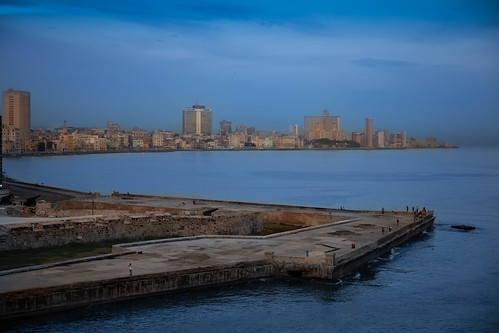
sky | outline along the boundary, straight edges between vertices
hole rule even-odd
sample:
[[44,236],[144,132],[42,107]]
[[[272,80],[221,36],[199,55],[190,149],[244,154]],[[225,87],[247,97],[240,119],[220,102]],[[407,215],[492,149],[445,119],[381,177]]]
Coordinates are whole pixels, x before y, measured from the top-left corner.
[[260,0],[247,1],[223,0],[116,1],[82,0],[0,0],[0,88],[31,91],[31,127],[60,127],[65,120],[69,126],[104,128],[106,120],[120,124],[122,128],[164,129],[179,133],[182,129],[182,109],[201,103],[213,111],[213,129],[217,132],[219,120],[229,120],[235,126],[243,123],[258,130],[286,130],[292,123],[303,127],[304,116],[319,116],[325,108],[332,115],[342,116],[342,126],[347,134],[364,129],[366,117],[374,118],[374,129],[387,129],[391,132],[406,130],[408,137],[437,137],[439,141],[454,144],[499,143],[499,0],[332,0],[328,1]]

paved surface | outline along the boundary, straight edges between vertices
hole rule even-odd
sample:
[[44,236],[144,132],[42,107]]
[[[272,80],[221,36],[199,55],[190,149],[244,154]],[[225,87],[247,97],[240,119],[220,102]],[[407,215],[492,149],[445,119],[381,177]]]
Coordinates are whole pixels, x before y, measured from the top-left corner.
[[[351,244],[355,243],[357,247],[374,241],[388,232],[388,226],[394,230],[412,222],[412,216],[404,214],[400,215],[384,214],[352,213],[342,212],[346,219],[351,221],[347,223],[341,222],[336,222],[328,226],[267,239],[235,238],[210,238],[170,242],[130,247],[129,249],[143,252],[109,259],[100,260],[0,276],[0,293],[18,290],[59,285],[87,281],[94,281],[128,276],[128,264],[132,262],[134,275],[138,275],[165,272],[252,260],[263,259],[265,251],[274,251],[275,255],[305,257],[308,250],[310,257],[324,257],[327,252],[334,250],[337,256],[351,251]],[[400,219],[400,225],[396,226],[396,219]],[[385,228],[383,235],[381,227]]]
[[[337,216],[340,220],[349,222],[336,222],[326,227],[311,229],[266,239],[250,238],[209,238],[168,242],[130,247],[127,249],[143,253],[121,256],[110,259],[98,260],[0,276],[0,293],[12,291],[90,281],[95,281],[128,276],[128,263],[133,263],[134,275],[157,273],[262,259],[266,251],[274,251],[275,255],[305,257],[308,250],[310,257],[324,257],[326,253],[334,251],[338,257],[352,250],[351,244],[355,243],[357,248],[376,240],[388,232],[388,226],[395,230],[412,222],[412,215],[406,214],[363,212],[342,211],[320,208],[299,207],[189,199],[137,196],[123,194],[115,196],[99,197],[93,200],[107,202],[155,207],[177,208],[191,210],[218,208],[225,210],[253,210],[257,211],[278,209],[303,213],[330,214]],[[51,201],[65,200],[73,198],[80,200],[89,199],[86,194],[63,189],[59,189],[28,184],[8,183],[15,192],[28,196],[41,195],[40,199]],[[44,218],[22,218],[0,217],[0,224],[45,222],[60,219]],[[400,219],[400,226],[396,225],[396,219]]]
[[86,197],[87,194],[75,191],[65,189],[43,186],[44,185],[31,184],[19,182],[7,181],[3,181],[4,186],[8,187],[10,189],[11,193],[15,195],[14,201],[24,201],[29,198],[40,196],[35,200],[43,200],[49,202],[53,202],[78,198]]

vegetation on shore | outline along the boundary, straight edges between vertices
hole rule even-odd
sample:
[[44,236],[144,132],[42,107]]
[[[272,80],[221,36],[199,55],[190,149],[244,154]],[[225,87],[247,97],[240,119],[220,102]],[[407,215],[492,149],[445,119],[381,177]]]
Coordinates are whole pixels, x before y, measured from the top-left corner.
[[351,140],[345,140],[341,141],[337,140],[332,140],[325,138],[321,138],[323,139],[318,139],[312,140],[308,143],[315,149],[323,149],[344,148],[360,148],[361,146],[358,142]]
[[250,235],[255,236],[263,236],[272,234],[300,229],[301,227],[293,225],[286,224],[280,223],[264,223],[263,226],[263,231],[258,233],[254,233]]
[[[158,239],[158,237],[134,239],[124,239],[110,240],[98,242],[82,243],[74,243],[62,246],[46,247],[33,249],[15,250],[0,252],[0,270],[7,270],[36,265],[39,265],[100,255],[110,254],[112,250],[112,245],[116,244]],[[263,232],[251,234],[255,236],[258,235],[262,236],[282,232],[298,229],[301,227],[279,223],[265,223]]]
[[82,258],[101,255],[110,254],[112,250],[112,245],[116,244],[156,239],[158,238],[150,238],[146,239],[124,239],[108,240],[99,242],[81,243],[74,243],[61,246],[46,247],[33,249],[13,250],[0,252],[0,270],[8,270],[22,267],[45,264],[69,260]]

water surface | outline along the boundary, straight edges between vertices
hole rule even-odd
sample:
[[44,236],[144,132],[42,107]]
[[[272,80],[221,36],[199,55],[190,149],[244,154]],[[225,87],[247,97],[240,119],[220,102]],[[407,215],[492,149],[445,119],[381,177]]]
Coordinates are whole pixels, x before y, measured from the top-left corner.
[[[7,175],[20,180],[107,194],[113,191],[171,196],[290,204],[337,208],[341,206],[354,209],[403,209],[407,206],[425,206],[435,211],[437,218],[435,227],[411,242],[393,250],[391,254],[372,262],[360,271],[333,282],[296,280],[282,281],[267,280],[147,298],[112,304],[88,306],[82,309],[11,322],[5,329],[47,332],[72,331],[79,332],[100,331],[205,332],[246,332],[269,331],[303,332],[345,331],[380,332],[420,331],[443,332],[498,331],[499,324],[499,148],[475,148],[441,150],[327,151],[186,152],[62,156],[7,159],[3,163]],[[464,232],[449,228],[454,224],[473,224],[477,230]]]

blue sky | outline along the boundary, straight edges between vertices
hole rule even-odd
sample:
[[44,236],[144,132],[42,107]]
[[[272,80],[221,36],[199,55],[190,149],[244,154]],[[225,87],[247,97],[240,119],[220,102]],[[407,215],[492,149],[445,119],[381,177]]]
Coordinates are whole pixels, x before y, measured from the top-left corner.
[[303,116],[320,114],[325,107],[334,115],[342,115],[346,133],[363,130],[366,117],[374,118],[374,129],[406,130],[409,136],[419,137],[436,136],[445,143],[499,143],[499,1],[440,0],[344,1],[180,1],[91,1],[67,0],[29,1],[0,1],[0,87],[4,90],[11,88],[31,91],[32,127],[59,127],[65,119],[70,126],[104,127],[106,120],[119,123],[125,128],[136,126],[150,130],[159,128],[181,132],[181,110],[197,102],[214,110],[214,131],[222,119],[264,130],[285,130],[291,124],[303,125]]

